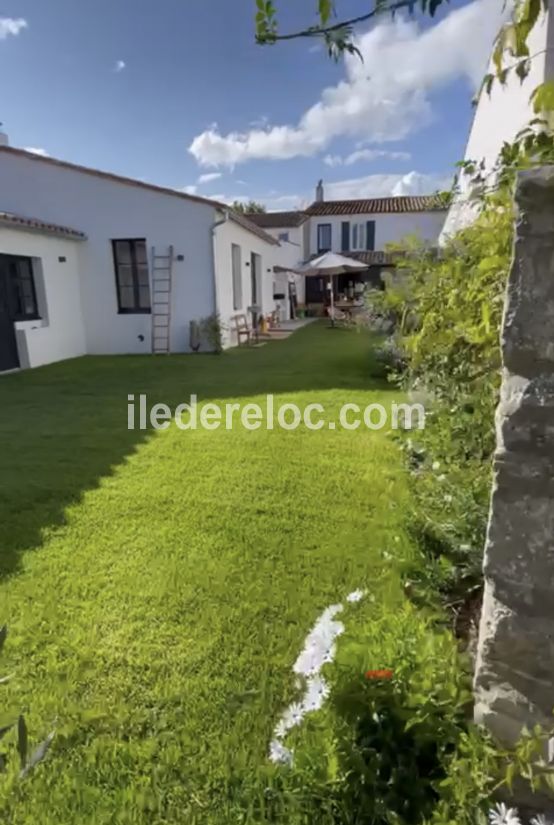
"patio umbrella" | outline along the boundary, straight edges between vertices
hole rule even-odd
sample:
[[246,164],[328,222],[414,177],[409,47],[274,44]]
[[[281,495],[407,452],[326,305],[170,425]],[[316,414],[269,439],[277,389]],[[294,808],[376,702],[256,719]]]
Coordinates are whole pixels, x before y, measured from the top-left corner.
[[308,263],[299,271],[306,277],[315,277],[328,276],[329,280],[331,295],[331,321],[333,327],[334,325],[334,296],[333,279],[335,275],[344,274],[367,269],[367,264],[360,262],[348,257],[332,252],[326,252]]

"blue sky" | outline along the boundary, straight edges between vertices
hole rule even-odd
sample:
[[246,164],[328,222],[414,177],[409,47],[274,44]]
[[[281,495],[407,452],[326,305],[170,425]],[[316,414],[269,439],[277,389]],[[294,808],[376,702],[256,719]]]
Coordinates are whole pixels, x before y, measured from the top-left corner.
[[[249,196],[265,201],[270,208],[287,208],[310,200],[318,178],[324,177],[328,197],[349,197],[430,191],[446,179],[463,152],[472,113],[470,100],[485,67],[502,0],[475,0],[469,3],[452,3],[432,22],[385,21],[359,34],[364,64],[353,58],[335,65],[315,43],[302,40],[273,47],[255,46],[253,34],[254,0],[0,0],[0,73],[3,81],[0,117],[12,145],[39,149],[53,156],[209,196],[229,199]],[[311,21],[312,0],[280,0],[282,29],[292,29]],[[367,8],[366,2],[338,0],[339,11],[351,14]]]

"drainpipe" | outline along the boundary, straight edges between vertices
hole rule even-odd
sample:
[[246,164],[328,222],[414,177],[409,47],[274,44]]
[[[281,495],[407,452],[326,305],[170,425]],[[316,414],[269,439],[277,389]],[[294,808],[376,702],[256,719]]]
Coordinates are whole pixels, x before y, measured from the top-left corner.
[[229,218],[229,210],[225,209],[223,212],[224,218],[215,222],[212,227],[212,248],[213,268],[214,286],[215,308],[216,314],[219,314],[220,308],[220,301],[217,271],[216,237],[216,230],[227,222]]

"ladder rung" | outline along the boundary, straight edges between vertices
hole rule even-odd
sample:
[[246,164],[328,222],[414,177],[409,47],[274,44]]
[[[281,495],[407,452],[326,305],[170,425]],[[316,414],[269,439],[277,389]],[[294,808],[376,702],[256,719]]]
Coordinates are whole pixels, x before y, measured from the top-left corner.
[[168,245],[168,254],[159,254],[154,245],[152,249],[151,266],[152,290],[152,353],[157,354],[170,354],[170,333],[171,317],[170,306],[172,286],[172,270],[174,258],[174,245]]

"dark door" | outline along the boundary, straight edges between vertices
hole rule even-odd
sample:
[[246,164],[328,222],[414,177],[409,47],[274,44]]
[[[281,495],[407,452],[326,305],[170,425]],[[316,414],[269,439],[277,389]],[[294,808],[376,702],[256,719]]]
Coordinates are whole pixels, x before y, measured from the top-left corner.
[[0,260],[0,372],[2,372],[19,367],[19,363],[14,322],[12,318],[10,296],[10,275],[8,266],[4,264]]

